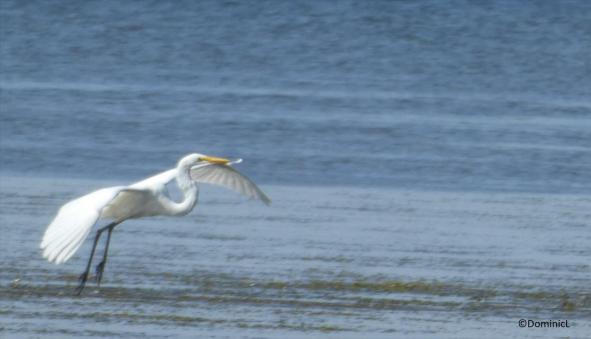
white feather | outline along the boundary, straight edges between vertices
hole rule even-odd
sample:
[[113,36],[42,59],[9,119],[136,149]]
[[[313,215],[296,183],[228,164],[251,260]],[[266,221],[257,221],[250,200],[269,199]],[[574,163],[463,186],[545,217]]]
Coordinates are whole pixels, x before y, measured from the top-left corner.
[[125,188],[123,187],[113,187],[98,190],[69,202],[62,206],[54,219],[48,227],[45,233],[42,241],[40,247],[43,251],[43,256],[49,261],[58,264],[67,261],[76,251],[81,245],[98,219],[100,215],[102,208],[108,204],[111,200]]
[[[62,206],[44,234],[40,247],[43,251],[43,256],[49,261],[58,264],[65,262],[77,251],[99,218],[111,219],[118,223],[127,219],[158,215],[181,216],[191,211],[197,202],[198,190],[194,182],[201,182],[225,186],[249,197],[259,199],[269,205],[270,200],[253,182],[229,166],[233,163],[239,163],[242,159],[222,165],[201,161],[205,156],[195,153],[182,158],[176,168],[161,173],[126,187],[122,186],[106,188],[98,190],[73,200]],[[184,199],[178,203],[170,199],[164,186],[175,178],[184,195]]]
[[[258,199],[269,205],[271,201],[257,186],[254,182],[230,166],[228,165],[207,163],[191,167],[190,173],[191,179],[197,182],[218,185],[231,189],[241,194],[253,199]],[[243,159],[239,159],[231,163],[240,163]]]

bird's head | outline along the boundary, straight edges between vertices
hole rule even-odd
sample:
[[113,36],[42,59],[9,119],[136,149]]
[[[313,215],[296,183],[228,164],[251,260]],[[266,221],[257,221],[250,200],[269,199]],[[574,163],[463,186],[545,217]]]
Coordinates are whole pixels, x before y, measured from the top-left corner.
[[179,162],[178,167],[184,167],[189,168],[196,165],[203,163],[222,164],[229,164],[230,160],[223,158],[209,156],[197,153],[192,153],[182,158]]

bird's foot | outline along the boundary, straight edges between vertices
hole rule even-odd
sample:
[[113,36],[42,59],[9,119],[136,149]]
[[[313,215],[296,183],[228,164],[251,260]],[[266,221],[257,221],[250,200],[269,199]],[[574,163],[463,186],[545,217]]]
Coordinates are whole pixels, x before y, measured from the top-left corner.
[[103,259],[96,267],[96,281],[98,286],[100,287],[100,284],[102,279],[105,266],[105,262]]
[[88,278],[89,273],[90,272],[86,271],[82,273],[79,278],[80,283],[79,284],[75,291],[76,291],[76,295],[80,295],[85,286],[86,282]]

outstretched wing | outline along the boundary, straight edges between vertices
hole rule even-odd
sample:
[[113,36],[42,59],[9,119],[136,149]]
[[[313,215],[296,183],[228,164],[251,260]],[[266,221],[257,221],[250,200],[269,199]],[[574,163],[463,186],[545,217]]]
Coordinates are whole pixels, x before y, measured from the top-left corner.
[[156,190],[163,189],[165,186],[167,184],[175,178],[178,170],[174,168],[169,170],[165,171],[136,183],[129,186],[129,188],[136,189],[143,189]]
[[65,262],[76,252],[88,235],[92,227],[96,222],[101,214],[101,210],[121,192],[127,190],[125,186],[101,189],[86,195],[70,201],[61,207],[58,213],[45,232],[40,247],[43,251],[43,256],[49,261],[58,264]]
[[[191,178],[197,182],[218,185],[231,189],[241,194],[253,199],[259,199],[269,206],[271,201],[257,186],[254,182],[230,166],[228,165],[214,164],[208,163],[198,165],[191,168],[190,173]],[[240,162],[239,160],[234,163]]]

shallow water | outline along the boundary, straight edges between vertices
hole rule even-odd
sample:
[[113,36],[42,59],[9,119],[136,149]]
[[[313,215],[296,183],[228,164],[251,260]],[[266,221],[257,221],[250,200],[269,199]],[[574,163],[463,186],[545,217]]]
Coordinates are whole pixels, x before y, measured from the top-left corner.
[[[0,11],[0,338],[134,337],[299,338],[415,338],[584,337],[591,333],[590,207],[591,179],[591,69],[588,61],[591,50],[591,1],[482,2],[452,1],[235,2],[231,1],[125,2],[1,1]],[[41,258],[38,247],[44,229],[63,202],[102,186],[132,182],[171,167],[189,151],[245,159],[238,167],[268,191],[274,202],[271,208],[241,200],[232,193],[204,186],[199,207],[186,218],[127,221],[115,233],[103,286],[99,290],[91,283],[80,298],[72,295],[90,248],[87,242],[68,264],[54,267]],[[520,318],[536,320],[569,319],[571,328],[523,329],[516,324]]]
[[[43,261],[37,248],[44,227],[64,200],[112,182],[3,176],[0,213],[4,227],[0,268],[0,327],[8,337],[110,337],[114,335],[162,337],[243,337],[248,338],[325,336],[342,338],[423,337],[511,337],[564,336],[584,338],[591,330],[591,268],[589,262],[591,234],[586,228],[590,198],[578,195],[443,193],[381,189],[262,186],[275,199],[271,209],[216,188],[203,187],[198,208],[186,218],[156,218],[125,222],[114,234],[103,286],[99,289],[91,282],[79,298],[73,292],[89,251],[89,241],[66,265],[56,266]],[[517,321],[522,318],[538,320],[569,319],[571,328],[519,329]]]

